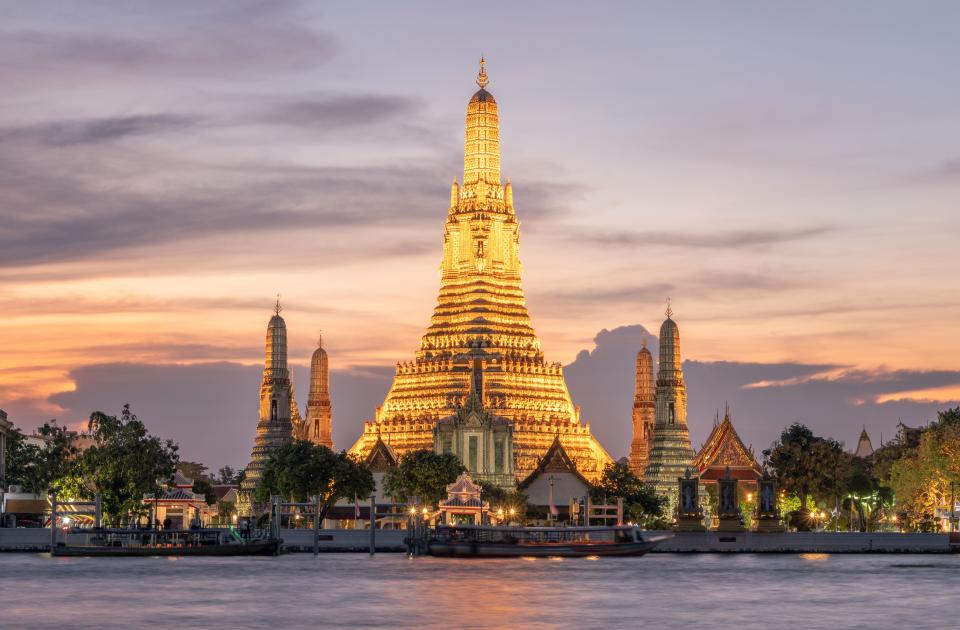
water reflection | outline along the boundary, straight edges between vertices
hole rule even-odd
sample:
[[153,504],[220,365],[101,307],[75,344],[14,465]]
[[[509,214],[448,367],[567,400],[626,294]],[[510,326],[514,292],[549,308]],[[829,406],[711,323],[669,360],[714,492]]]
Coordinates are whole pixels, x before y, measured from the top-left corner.
[[953,624],[953,593],[960,585],[960,557],[919,558],[915,556],[855,555],[829,556],[830,562],[808,555],[687,555],[655,554],[640,558],[485,560],[426,558],[408,559],[402,555],[329,554],[315,559],[306,553],[278,558],[183,558],[178,560],[50,558],[39,555],[5,554],[0,555],[0,627],[138,627],[157,624],[185,627],[377,627],[466,628],[499,627],[684,628],[699,627],[709,618],[721,625],[748,628],[769,627],[768,619],[805,619],[804,628],[849,627],[924,627]]

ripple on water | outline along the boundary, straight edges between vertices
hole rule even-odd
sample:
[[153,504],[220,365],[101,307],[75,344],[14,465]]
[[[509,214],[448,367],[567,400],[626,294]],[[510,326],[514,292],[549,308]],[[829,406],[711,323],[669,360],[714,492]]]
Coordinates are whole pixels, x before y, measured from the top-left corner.
[[137,627],[156,624],[198,627],[418,627],[422,628],[543,627],[614,628],[644,625],[660,628],[704,626],[769,627],[768,619],[804,619],[804,628],[953,625],[955,603],[950,595],[960,584],[960,558],[951,556],[921,561],[915,556],[824,555],[689,555],[655,554],[641,558],[486,560],[423,558],[409,559],[399,554],[380,554],[373,558],[363,554],[291,555],[278,558],[230,558],[128,559],[50,558],[43,555],[0,554],[0,628],[47,626],[76,628]]

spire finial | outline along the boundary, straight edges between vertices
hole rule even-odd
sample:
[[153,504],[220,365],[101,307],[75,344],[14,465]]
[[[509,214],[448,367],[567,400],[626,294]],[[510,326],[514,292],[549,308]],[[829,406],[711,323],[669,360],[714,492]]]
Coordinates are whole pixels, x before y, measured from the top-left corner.
[[318,348],[322,348],[322,329],[318,331],[318,333],[317,344]]
[[476,82],[478,86],[483,90],[488,83],[488,77],[485,68],[485,59],[481,55],[480,64],[480,69],[477,78]]
[[643,337],[642,335],[642,348],[645,349],[647,348],[647,338],[645,334]]
[[274,310],[276,315],[279,315],[282,310],[282,308],[280,302],[280,296],[279,292],[276,296],[276,301]]
[[665,313],[667,318],[671,320],[673,313],[673,311],[671,303],[671,299],[669,296],[667,299],[667,305]]

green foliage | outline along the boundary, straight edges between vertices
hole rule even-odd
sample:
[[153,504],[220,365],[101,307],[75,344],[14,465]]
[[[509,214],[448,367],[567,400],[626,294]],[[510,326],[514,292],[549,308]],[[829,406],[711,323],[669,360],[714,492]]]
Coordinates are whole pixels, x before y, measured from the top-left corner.
[[218,484],[225,485],[239,485],[245,475],[245,470],[235,471],[231,466],[224,466],[217,471],[216,481]]
[[[808,498],[824,498],[841,496],[851,475],[853,456],[844,451],[841,444],[834,440],[816,436],[804,425],[795,422],[783,432],[777,442],[769,449],[764,451],[767,465],[774,473],[778,486],[788,493],[800,497],[800,514],[806,514]],[[805,519],[801,518],[799,524],[800,529],[806,528]]]
[[626,464],[613,462],[606,467],[599,482],[590,489],[591,500],[595,502],[605,502],[623,498],[625,520],[646,526],[664,518],[667,499],[656,494],[652,487],[646,484],[630,470]]
[[45,494],[58,480],[67,475],[72,465],[71,459],[78,453],[73,443],[73,438],[64,427],[57,425],[55,421],[45,423],[36,432],[44,438],[44,445],[27,444],[25,437],[17,430],[11,431],[7,437],[7,484],[23,486],[24,491],[37,494]]
[[192,488],[193,492],[204,497],[206,503],[209,505],[216,503],[216,495],[213,490],[212,484],[206,478],[201,478],[194,481]]
[[231,517],[236,508],[235,503],[228,501],[220,501],[217,505],[218,522],[222,525],[227,525],[231,523]]
[[398,465],[387,472],[384,479],[384,485],[387,495],[399,501],[418,501],[424,504],[435,505],[446,498],[446,486],[454,482],[466,469],[454,454],[437,454],[429,450],[420,450],[408,453],[400,458]]
[[929,528],[935,517],[937,508],[946,506],[949,502],[951,493],[960,498],[960,407],[939,412],[937,420],[924,429],[915,448],[906,448],[900,458],[896,459],[890,467],[890,484],[896,495],[898,510],[910,525],[922,528]]
[[200,463],[188,461],[180,461],[177,465],[177,470],[186,477],[194,481],[201,480],[209,480],[207,473],[206,475],[207,467]]
[[94,437],[94,444],[76,458],[71,474],[62,477],[61,492],[78,492],[85,498],[91,498],[94,493],[101,493],[105,519],[115,525],[121,525],[129,514],[138,515],[144,513],[144,496],[160,494],[162,484],[172,482],[178,460],[176,443],[149,435],[144,424],[131,412],[129,404],[124,406],[119,417],[109,416],[99,411],[91,414],[88,426]]
[[481,500],[489,502],[491,510],[495,512],[499,509],[503,509],[508,515],[511,508],[515,511],[512,520],[519,522],[523,522],[526,517],[528,509],[528,498],[526,494],[515,488],[509,490],[481,480],[476,482],[481,489]]
[[256,490],[256,499],[262,503],[269,501],[271,495],[278,495],[298,501],[306,501],[318,496],[320,502],[320,520],[324,518],[331,507],[340,499],[367,499],[376,487],[372,474],[366,468],[342,451],[337,453],[326,447],[306,440],[295,440],[274,450],[265,462],[263,472]]

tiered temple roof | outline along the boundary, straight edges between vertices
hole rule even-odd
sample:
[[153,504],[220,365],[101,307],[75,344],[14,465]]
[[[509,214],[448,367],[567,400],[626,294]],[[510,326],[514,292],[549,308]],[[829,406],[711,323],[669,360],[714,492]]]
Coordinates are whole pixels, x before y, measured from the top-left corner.
[[488,79],[482,67],[477,90],[467,105],[463,184],[453,183],[445,227],[439,298],[431,321],[413,361],[398,363],[394,381],[373,422],[369,422],[350,452],[365,456],[380,436],[399,455],[418,449],[433,449],[433,425],[466,403],[473,366],[478,363],[483,371],[484,389],[483,407],[513,424],[514,472],[519,479],[531,472],[558,433],[563,437],[564,443],[579,470],[588,477],[598,477],[611,458],[580,419],[568,392],[560,364],[546,362],[531,322],[521,285],[522,267],[519,256],[519,229],[510,182],[501,183],[499,141],[498,106],[492,94],[485,89]]
[[723,421],[716,421],[708,438],[694,460],[694,465],[699,472],[701,479],[705,481],[715,481],[725,476],[728,469],[732,478],[747,481],[755,481],[762,476],[762,470],[755,457],[751,448],[745,446],[734,428],[728,406]]

